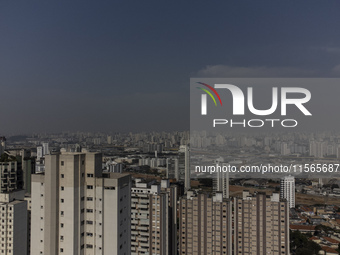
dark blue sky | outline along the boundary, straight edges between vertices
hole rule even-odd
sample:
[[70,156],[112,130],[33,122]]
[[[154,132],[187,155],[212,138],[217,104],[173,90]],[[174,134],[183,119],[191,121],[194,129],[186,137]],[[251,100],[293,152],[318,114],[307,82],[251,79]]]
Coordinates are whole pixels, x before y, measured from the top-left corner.
[[293,77],[338,77],[340,73],[340,1],[334,1],[134,1],[14,1],[2,0],[0,4],[0,82],[1,94],[0,109],[1,119],[0,132],[5,134],[71,130],[102,131],[189,130],[189,77],[256,77],[278,76]]

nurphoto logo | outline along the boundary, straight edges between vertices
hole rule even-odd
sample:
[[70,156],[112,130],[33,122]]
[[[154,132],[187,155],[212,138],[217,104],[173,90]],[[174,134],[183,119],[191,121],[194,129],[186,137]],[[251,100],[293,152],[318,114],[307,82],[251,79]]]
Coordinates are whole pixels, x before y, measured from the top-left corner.
[[[214,84],[214,87],[208,84],[200,82],[196,82],[206,88],[196,87],[206,93],[201,94],[201,115],[203,116],[208,115],[208,99],[207,95],[209,95],[216,107],[218,104],[216,98],[218,99],[221,107],[223,107],[222,100],[220,95],[232,96],[232,116],[240,116],[245,115],[245,109],[246,105],[250,113],[259,116],[268,116],[274,114],[280,107],[280,116],[287,116],[287,105],[293,105],[306,116],[312,116],[311,112],[306,108],[305,104],[311,100],[311,92],[307,89],[299,87],[271,87],[271,106],[267,109],[259,109],[255,108],[254,104],[253,87],[247,87],[247,92],[246,97],[244,93],[238,86],[230,84]],[[298,121],[295,119],[278,119],[274,118],[241,120],[236,122],[234,119],[214,118],[212,123],[213,127],[220,125],[230,125],[230,127],[238,126],[249,127],[262,127],[267,123],[274,127],[277,122],[281,124],[282,127],[294,127],[298,125]],[[246,100],[248,104],[244,104]]]

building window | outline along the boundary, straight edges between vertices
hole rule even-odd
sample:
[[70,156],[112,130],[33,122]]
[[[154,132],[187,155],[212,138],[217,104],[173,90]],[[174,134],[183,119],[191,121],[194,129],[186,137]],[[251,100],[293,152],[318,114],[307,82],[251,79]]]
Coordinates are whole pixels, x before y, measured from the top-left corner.
[[64,190],[64,186],[61,186],[61,190],[63,191]]
[[91,185],[87,185],[87,189],[93,189],[93,186]]
[[61,178],[64,178],[64,174],[61,174]]

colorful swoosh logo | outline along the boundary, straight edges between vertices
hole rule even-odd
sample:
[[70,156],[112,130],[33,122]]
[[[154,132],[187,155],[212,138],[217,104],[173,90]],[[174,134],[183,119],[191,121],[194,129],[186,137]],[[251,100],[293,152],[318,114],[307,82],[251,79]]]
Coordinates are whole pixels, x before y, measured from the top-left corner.
[[[202,85],[210,89],[217,97],[222,107],[222,102],[220,97],[216,90],[211,86],[207,84],[201,82],[197,82],[197,83]],[[215,98],[212,93],[208,90],[200,87],[197,87],[197,88],[202,90],[208,94],[213,100],[215,104],[216,107],[217,105]]]

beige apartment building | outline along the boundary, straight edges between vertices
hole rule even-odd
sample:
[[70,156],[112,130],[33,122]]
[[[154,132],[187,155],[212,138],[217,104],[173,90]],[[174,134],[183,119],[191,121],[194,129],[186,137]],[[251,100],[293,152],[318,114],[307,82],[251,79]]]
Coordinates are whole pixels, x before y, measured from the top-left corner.
[[196,193],[192,191],[188,191],[187,196],[180,198],[179,209],[179,246],[180,254],[184,255],[194,255],[198,254],[205,255],[219,255],[221,254],[232,255],[232,216],[231,203],[229,199],[223,199],[223,193],[217,193],[212,197],[204,193]]
[[169,196],[167,192],[161,192],[161,186],[157,184],[151,185],[147,183],[143,183],[140,179],[135,179],[136,182],[131,191],[131,254],[134,255],[146,254],[161,255],[169,255],[171,234],[169,232]]
[[32,175],[31,220],[31,254],[38,255],[42,254],[47,255],[130,255],[130,210],[131,180],[129,175],[125,174],[112,173],[102,174],[102,157],[100,153],[76,153],[62,152],[45,156],[45,172]]
[[256,195],[251,195],[245,191],[242,198],[234,198],[234,254],[240,254],[244,255],[248,254],[257,255],[273,254],[271,255],[289,254],[289,206],[286,200],[279,200],[279,194],[274,194],[270,197],[265,194],[260,193]]

